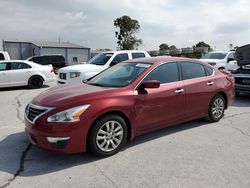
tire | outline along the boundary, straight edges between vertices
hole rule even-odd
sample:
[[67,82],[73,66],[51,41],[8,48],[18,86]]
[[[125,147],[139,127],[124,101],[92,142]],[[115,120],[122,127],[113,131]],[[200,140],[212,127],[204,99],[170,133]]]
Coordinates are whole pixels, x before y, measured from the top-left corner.
[[214,96],[209,106],[208,112],[208,116],[205,118],[210,122],[218,122],[224,115],[225,105],[226,107],[225,98],[220,94],[218,94]]
[[43,84],[43,79],[39,76],[34,76],[30,78],[28,82],[28,84],[29,88],[34,89],[40,88]]
[[98,157],[108,157],[113,155],[117,153],[125,143],[127,138],[127,126],[125,120],[121,117],[117,115],[107,115],[100,119],[95,123],[90,131],[90,133],[88,139],[88,145],[90,153]]

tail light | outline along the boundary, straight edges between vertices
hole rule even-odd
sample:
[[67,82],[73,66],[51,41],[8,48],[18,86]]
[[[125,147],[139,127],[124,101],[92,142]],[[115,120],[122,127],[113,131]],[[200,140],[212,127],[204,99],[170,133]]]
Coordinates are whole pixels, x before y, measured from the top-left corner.
[[220,69],[219,71],[225,75],[226,75],[226,79],[232,83],[234,84],[235,82],[235,80],[231,73],[231,72],[224,70]]

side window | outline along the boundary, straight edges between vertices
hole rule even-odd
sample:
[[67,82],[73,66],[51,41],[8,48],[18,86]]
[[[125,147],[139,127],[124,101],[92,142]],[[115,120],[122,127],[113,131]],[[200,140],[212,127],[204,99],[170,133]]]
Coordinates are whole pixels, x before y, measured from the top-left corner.
[[6,71],[7,69],[7,63],[0,63],[0,71]]
[[206,76],[206,73],[204,68],[203,65],[197,63],[191,62],[182,62],[181,64],[182,70],[182,74],[183,80],[191,79],[195,78],[204,77]]
[[0,54],[0,60],[5,60],[5,58],[3,54],[1,52]]
[[211,76],[212,75],[214,70],[210,67],[205,66],[206,71],[206,75],[209,76]]
[[179,81],[179,77],[178,64],[176,63],[167,63],[159,66],[155,69],[148,75],[147,76],[144,80],[144,81],[149,80],[156,80],[160,81],[161,84],[165,83],[176,82],[174,81]]
[[144,53],[132,53],[132,57],[133,59],[137,58],[141,58],[146,56],[145,55]]
[[16,62],[12,62],[11,65],[11,70],[23,69],[27,69],[31,68],[31,66],[25,63]]
[[235,58],[234,53],[229,53],[228,57],[226,58],[231,61],[231,60],[235,60]]
[[119,54],[115,56],[112,62],[114,62],[118,63],[122,61],[128,60],[128,54],[126,53],[122,53],[124,54]]

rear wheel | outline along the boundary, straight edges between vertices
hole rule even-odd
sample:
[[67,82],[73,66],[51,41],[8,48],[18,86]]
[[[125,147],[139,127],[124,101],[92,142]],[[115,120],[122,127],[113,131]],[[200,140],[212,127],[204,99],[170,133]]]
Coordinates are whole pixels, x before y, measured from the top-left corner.
[[109,115],[102,118],[96,122],[91,130],[88,140],[89,149],[91,153],[99,157],[107,157],[116,154],[124,144],[126,142],[127,134],[127,128],[125,120],[121,117],[116,115]]
[[208,117],[207,115],[206,119],[211,122],[216,122],[218,121],[223,117],[225,108],[225,101],[224,97],[220,94],[216,94],[218,95],[214,96],[210,104],[208,112]]
[[28,84],[28,86],[32,89],[40,88],[43,84],[43,79],[39,76],[34,76],[30,78]]

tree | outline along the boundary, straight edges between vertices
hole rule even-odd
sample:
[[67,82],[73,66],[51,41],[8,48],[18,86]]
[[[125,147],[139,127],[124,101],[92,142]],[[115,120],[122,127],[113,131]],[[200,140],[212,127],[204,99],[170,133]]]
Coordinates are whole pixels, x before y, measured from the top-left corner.
[[171,49],[169,50],[173,50],[177,48],[176,47],[175,45],[171,45],[169,48]]
[[118,39],[117,43],[120,50],[130,50],[137,49],[140,44],[142,44],[142,40],[135,37],[135,33],[139,32],[140,26],[138,21],[130,18],[131,17],[124,15],[126,16],[123,16],[114,20],[114,26],[117,28],[119,28],[119,33],[117,30],[115,33],[116,38]]
[[214,50],[210,47],[211,46],[203,41],[199,42],[194,46],[197,47],[208,47],[208,51],[210,51]]
[[169,50],[169,46],[165,43],[163,43],[159,46],[159,50]]

